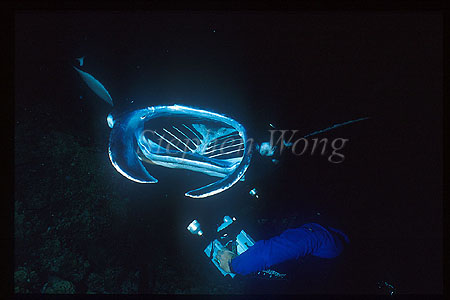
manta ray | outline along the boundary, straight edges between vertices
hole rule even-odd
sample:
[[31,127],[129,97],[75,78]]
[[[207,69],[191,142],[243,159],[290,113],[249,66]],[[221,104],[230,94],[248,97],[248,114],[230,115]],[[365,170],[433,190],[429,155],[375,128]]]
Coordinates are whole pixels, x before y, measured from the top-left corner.
[[[264,142],[259,145],[252,145],[252,139],[248,139],[245,127],[235,120],[222,114],[187,106],[174,104],[167,106],[151,106],[117,115],[110,113],[107,118],[108,125],[111,129],[108,152],[111,163],[118,172],[130,180],[140,183],[158,183],[157,179],[151,176],[143,164],[144,162],[170,168],[184,169],[222,178],[217,181],[202,187],[185,192],[185,196],[196,198],[203,198],[223,192],[244,178],[244,174],[249,166],[254,148],[262,156],[272,156],[277,148],[270,142]],[[94,93],[110,105],[115,106],[109,93],[101,83],[91,75],[73,66],[83,80]],[[303,138],[315,135],[352,123],[369,119],[365,117],[333,125],[333,126],[307,134]],[[283,146],[292,147],[292,143],[283,141]],[[276,158],[271,161],[277,164]],[[274,129],[274,124],[268,124]]]
[[[242,179],[250,163],[252,152],[251,140],[247,136],[244,126],[232,118],[213,112],[186,106],[174,104],[167,106],[151,106],[114,116],[111,112],[106,119],[111,130],[108,151],[111,163],[118,172],[130,180],[140,183],[155,183],[159,181],[151,175],[144,166],[143,162],[151,163],[165,167],[189,170],[223,178],[208,185],[185,192],[185,196],[196,198],[203,198],[217,194],[228,189]],[[83,80],[94,93],[113,107],[113,101],[109,93],[101,83],[91,75],[73,66]]]

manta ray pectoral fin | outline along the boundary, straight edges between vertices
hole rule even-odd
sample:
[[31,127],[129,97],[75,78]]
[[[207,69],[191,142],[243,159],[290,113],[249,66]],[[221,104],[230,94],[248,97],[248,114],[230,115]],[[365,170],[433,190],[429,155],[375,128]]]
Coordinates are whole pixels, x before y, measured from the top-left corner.
[[231,174],[220,180],[213,183],[200,188],[193,190],[189,191],[184,195],[193,198],[203,198],[217,194],[231,187],[239,181],[244,175],[249,165],[251,160],[252,152],[248,144],[245,148],[242,160],[238,166]]
[[77,71],[88,86],[91,90],[92,89],[95,94],[108,103],[112,106],[113,106],[113,102],[111,97],[109,93],[103,85],[96,79],[91,75],[90,74],[83,71],[74,66],[72,67]]
[[109,149],[109,156],[112,164],[118,172],[130,180],[140,183],[156,183],[159,181],[149,174],[138,157],[136,150],[136,144],[134,139],[136,127],[139,124],[137,120],[139,117],[136,118],[136,114],[133,113],[132,115],[121,122],[115,123],[111,131]]

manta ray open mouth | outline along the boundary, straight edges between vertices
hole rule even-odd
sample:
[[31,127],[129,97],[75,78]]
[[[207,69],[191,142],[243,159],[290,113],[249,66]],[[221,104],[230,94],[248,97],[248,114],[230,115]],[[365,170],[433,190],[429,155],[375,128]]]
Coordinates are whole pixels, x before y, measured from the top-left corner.
[[143,161],[171,168],[185,169],[203,173],[212,176],[223,177],[223,179],[195,190],[189,191],[184,195],[196,198],[201,198],[217,194],[233,185],[242,178],[250,162],[251,154],[251,144],[247,139],[244,127],[233,119],[215,113],[183,106],[174,105],[150,107],[129,113],[121,117],[113,127],[111,134],[109,151],[112,164],[121,174],[134,181],[142,183],[157,183],[156,179],[149,174],[142,164]]
[[[146,122],[144,126],[144,130],[138,140],[139,147],[146,158],[153,163],[168,167],[190,169],[195,169],[200,172],[213,176],[224,177],[236,168],[241,160],[244,152],[244,142],[238,131],[225,123],[214,121],[179,117],[157,117]],[[174,158],[177,158],[174,165]]]

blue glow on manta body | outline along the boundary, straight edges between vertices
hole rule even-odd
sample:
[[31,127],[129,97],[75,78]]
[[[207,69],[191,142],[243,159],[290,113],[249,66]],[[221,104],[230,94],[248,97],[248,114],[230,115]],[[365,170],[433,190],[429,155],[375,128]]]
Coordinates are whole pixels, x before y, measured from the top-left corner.
[[[251,158],[251,146],[244,127],[236,121],[223,115],[208,111],[180,105],[173,105],[169,106],[154,106],[130,112],[120,116],[119,120],[112,120],[112,115],[108,116],[112,129],[110,136],[109,151],[109,156],[112,164],[116,170],[130,180],[141,183],[158,183],[157,179],[150,175],[142,164],[143,158],[138,155],[138,151],[152,163],[166,167],[184,169],[203,173],[211,176],[224,177],[220,180],[203,187],[188,191],[185,195],[194,198],[203,198],[217,194],[231,187],[241,179],[249,166]],[[172,141],[165,139],[171,147],[163,147],[158,143],[146,137],[145,123],[165,116],[176,117],[195,117],[198,123],[202,120],[211,121],[228,125],[215,130],[206,128],[203,124],[192,123],[179,128],[173,125],[170,129],[162,128],[173,137]],[[223,152],[224,148],[217,148],[217,140],[231,135],[236,132],[236,137],[230,141],[241,141],[241,144],[230,145],[231,150]],[[196,130],[200,135],[196,141],[186,135],[189,129],[194,134]],[[184,133],[186,137],[183,150],[176,146],[183,145],[182,137]],[[242,154],[229,158],[220,158],[220,156],[231,156],[234,152]],[[154,134],[158,130],[149,130]]]
[[[115,118],[111,112],[107,118],[108,125],[111,129],[108,152],[110,160],[115,169],[126,178],[139,183],[158,183],[157,179],[150,175],[144,166],[143,161],[169,168],[185,169],[206,174],[210,176],[221,177],[222,179],[208,185],[186,192],[186,196],[194,198],[203,198],[217,194],[231,187],[240,180],[244,181],[244,174],[249,166],[252,154],[252,140],[248,139],[245,128],[239,123],[233,119],[217,113],[181,105],[170,105],[168,106],[152,106],[124,113]],[[91,75],[73,66],[88,86],[98,96],[112,106],[114,105],[111,96],[104,86]],[[277,147],[266,142],[256,145],[256,149],[263,156],[272,156]],[[352,123],[369,119],[365,117],[345,122],[305,135],[304,138],[315,135]],[[158,122],[165,119],[166,123],[158,127]],[[287,143],[283,140],[285,146],[290,147],[293,143]],[[279,161],[273,158],[274,164]],[[176,120],[184,120],[176,124]],[[84,64],[81,57],[80,65]],[[268,124],[274,129],[274,124]]]
[[[185,196],[196,198],[203,198],[217,194],[231,187],[243,178],[251,160],[251,143],[243,126],[233,119],[217,113],[181,105],[172,105],[168,106],[153,106],[125,113],[115,117],[110,113],[106,119],[111,130],[108,151],[110,160],[115,169],[126,178],[139,183],[158,183],[157,179],[150,175],[144,166],[143,161],[170,168],[184,169],[203,173],[211,176],[222,177],[222,179],[205,186],[186,192]],[[113,106],[113,100],[103,85],[91,75],[74,67],[89,87],[102,99]],[[149,125],[156,126],[154,121],[165,120],[170,123],[163,127],[148,129]],[[178,124],[169,124],[176,119],[186,121]]]

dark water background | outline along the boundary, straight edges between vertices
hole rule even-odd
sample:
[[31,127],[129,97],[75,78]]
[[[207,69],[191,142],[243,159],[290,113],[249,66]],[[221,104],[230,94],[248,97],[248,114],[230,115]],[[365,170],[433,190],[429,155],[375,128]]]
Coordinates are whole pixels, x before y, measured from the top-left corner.
[[[202,253],[206,241],[190,235],[185,228],[194,217],[201,221],[205,232],[214,230],[225,214],[237,216],[256,240],[273,236],[289,226],[298,225],[312,219],[338,227],[348,233],[352,242],[333,270],[334,274],[318,292],[378,294],[377,282],[385,280],[394,285],[399,293],[442,293],[442,20],[439,14],[407,13],[215,13],[42,13],[32,12],[15,15],[15,292],[33,293],[58,291],[42,289],[46,283],[64,282],[66,292],[127,293],[192,293],[317,292],[304,286],[299,292],[290,284],[244,279],[234,280],[223,278]],[[269,122],[279,129],[297,130],[300,135],[363,116],[371,119],[322,133],[319,137],[350,139],[341,152],[345,154],[345,162],[334,164],[327,161],[331,149],[328,143],[327,155],[283,155],[279,165],[255,156],[244,181],[216,196],[200,200],[183,197],[184,192],[216,179],[186,171],[153,167],[150,172],[160,181],[155,185],[144,185],[131,182],[116,172],[109,162],[107,151],[109,132],[105,119],[111,107],[90,91],[72,67],[80,56],[85,56],[83,69],[103,83],[118,106],[127,108],[132,100],[135,107],[177,103],[211,110],[235,118],[248,129],[250,135],[261,141],[269,138]],[[255,186],[259,191],[260,199],[252,198],[247,192]],[[297,272],[291,282],[302,282],[302,272]]]

